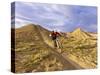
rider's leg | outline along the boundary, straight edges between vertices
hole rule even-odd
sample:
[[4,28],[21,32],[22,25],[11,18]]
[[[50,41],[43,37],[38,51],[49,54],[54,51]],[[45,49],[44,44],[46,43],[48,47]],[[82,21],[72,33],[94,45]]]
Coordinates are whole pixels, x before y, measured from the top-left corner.
[[57,47],[57,44],[55,39],[54,42],[54,47]]

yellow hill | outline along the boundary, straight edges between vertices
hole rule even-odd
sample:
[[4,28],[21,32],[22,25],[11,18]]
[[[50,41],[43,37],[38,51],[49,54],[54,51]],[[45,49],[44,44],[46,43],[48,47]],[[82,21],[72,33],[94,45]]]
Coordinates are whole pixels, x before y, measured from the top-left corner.
[[79,39],[86,39],[91,37],[88,33],[84,31],[80,28],[78,28],[71,33],[71,34],[74,38]]

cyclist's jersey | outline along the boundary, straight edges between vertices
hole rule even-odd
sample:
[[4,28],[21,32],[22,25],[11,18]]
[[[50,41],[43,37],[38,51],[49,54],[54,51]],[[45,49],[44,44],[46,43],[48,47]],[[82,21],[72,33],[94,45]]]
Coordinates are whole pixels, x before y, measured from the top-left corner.
[[57,32],[52,32],[51,35],[53,40],[57,40],[56,39],[60,34]]

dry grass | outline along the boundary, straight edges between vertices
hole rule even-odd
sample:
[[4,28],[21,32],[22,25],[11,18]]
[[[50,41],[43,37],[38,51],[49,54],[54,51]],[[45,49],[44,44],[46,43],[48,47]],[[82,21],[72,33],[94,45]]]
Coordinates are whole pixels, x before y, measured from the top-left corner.
[[[42,71],[40,72],[47,71],[55,71],[64,70],[64,66],[60,60],[54,55],[52,54],[51,49],[49,46],[53,46],[53,43],[50,37],[49,36],[50,32],[47,30],[39,26],[29,24],[31,25],[27,26],[26,26],[19,29],[16,29],[16,33],[15,38],[16,36],[15,43],[15,71],[20,73],[27,72],[37,72]],[[70,59],[75,61],[77,63],[81,65],[82,67],[87,68],[95,68],[97,64],[97,40],[92,38],[85,38],[84,40],[82,35],[78,38],[81,38],[82,36],[82,39],[73,38],[75,37],[70,35],[74,35],[74,34],[69,33],[69,36],[71,37],[67,37],[67,38],[63,36],[58,39],[61,41],[62,47],[62,52],[67,55]],[[78,32],[80,35],[81,33],[84,34],[86,36],[88,35],[83,32]],[[76,33],[75,31],[75,35],[77,35],[79,35]]]

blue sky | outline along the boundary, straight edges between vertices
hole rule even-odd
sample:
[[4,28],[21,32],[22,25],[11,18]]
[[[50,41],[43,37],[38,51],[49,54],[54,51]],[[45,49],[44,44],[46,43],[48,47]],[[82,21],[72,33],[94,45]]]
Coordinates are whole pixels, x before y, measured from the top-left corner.
[[[80,27],[82,29],[89,32],[97,32],[97,7],[92,6],[88,6],[70,5],[52,4],[49,4],[35,3],[20,2],[16,2],[15,5],[15,15],[14,15],[12,11],[12,25],[14,23],[14,19],[15,21],[15,27],[18,28],[31,23],[36,24],[38,24],[50,30],[56,30],[65,32],[69,32],[74,30],[75,29]],[[12,9],[13,11],[14,7],[12,7]],[[15,19],[14,18],[15,16]]]

